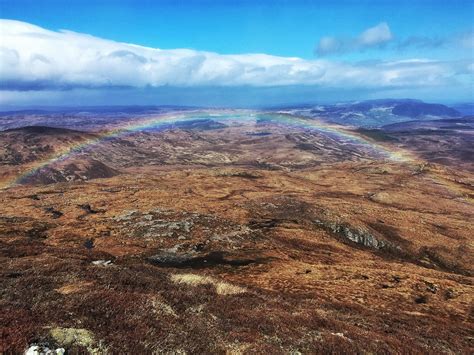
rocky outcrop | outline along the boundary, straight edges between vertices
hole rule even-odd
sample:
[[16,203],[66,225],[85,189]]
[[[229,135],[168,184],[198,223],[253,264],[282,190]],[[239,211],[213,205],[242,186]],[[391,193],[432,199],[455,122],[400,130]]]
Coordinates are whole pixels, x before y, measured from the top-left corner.
[[395,249],[399,250],[400,248],[389,242],[385,240],[376,237],[372,234],[365,230],[351,227],[345,224],[334,222],[319,220],[314,220],[315,224],[329,231],[334,234],[347,240],[366,247],[379,250],[382,249]]

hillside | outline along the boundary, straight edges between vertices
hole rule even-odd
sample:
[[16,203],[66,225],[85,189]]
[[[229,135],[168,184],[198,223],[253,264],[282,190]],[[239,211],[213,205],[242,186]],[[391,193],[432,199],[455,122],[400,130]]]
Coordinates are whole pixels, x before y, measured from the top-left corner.
[[[29,345],[65,349],[71,353],[143,353],[160,352],[213,353],[282,353],[301,352],[370,353],[440,352],[467,353],[471,349],[473,276],[472,251],[474,178],[468,167],[469,157],[451,156],[449,165],[422,157],[423,153],[440,147],[422,145],[410,125],[409,134],[400,129],[353,131],[321,123],[310,127],[281,115],[215,112],[182,118],[176,122],[114,136],[44,128],[26,128],[0,133],[0,142],[19,158],[11,160],[12,153],[0,155],[6,183],[0,191],[0,281],[2,295],[0,318],[0,349],[4,352],[23,352]],[[424,130],[423,141],[438,140],[439,130]],[[61,148],[67,153],[45,160],[46,155]],[[446,137],[457,144],[471,144],[452,135]],[[83,146],[70,155],[68,146]]]

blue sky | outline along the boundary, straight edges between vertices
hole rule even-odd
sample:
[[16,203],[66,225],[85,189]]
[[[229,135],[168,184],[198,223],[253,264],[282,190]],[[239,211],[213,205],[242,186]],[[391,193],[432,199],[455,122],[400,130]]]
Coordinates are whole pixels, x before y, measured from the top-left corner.
[[[252,96],[247,101],[252,104],[271,104],[297,101],[327,101],[394,96],[403,96],[442,101],[473,101],[473,60],[472,33],[474,18],[474,2],[462,0],[362,1],[156,1],[134,0],[112,1],[0,0],[0,15],[2,19],[15,20],[61,34],[62,29],[98,38],[165,50],[190,49],[197,53],[210,52],[218,54],[209,65],[229,72],[208,73],[177,80],[172,79],[177,65],[183,65],[183,71],[197,69],[188,65],[199,56],[188,53],[169,69],[162,66],[149,66],[158,60],[155,54],[126,48],[113,47],[115,73],[108,73],[102,82],[84,80],[98,72],[70,73],[51,69],[46,76],[44,66],[34,71],[38,78],[29,82],[22,76],[31,75],[19,67],[23,58],[44,58],[41,65],[65,61],[59,49],[53,53],[46,43],[33,54],[25,48],[32,45],[19,39],[24,28],[10,21],[0,25],[0,35],[13,43],[7,50],[16,52],[20,62],[16,64],[17,76],[5,73],[2,86],[6,98],[0,104],[29,104],[54,103],[68,98],[81,104],[81,97],[98,104],[107,101],[130,99],[130,103],[175,103],[179,97],[177,88],[183,88],[190,101],[226,105],[245,105],[245,88],[252,87]],[[125,78],[132,56],[150,71],[169,71],[169,77],[137,81]],[[230,72],[228,55],[246,55],[260,52],[278,59],[271,60],[254,57],[247,59],[240,57],[230,59],[238,62],[239,68],[232,64]],[[268,74],[260,77],[241,74],[264,70]],[[296,68],[288,57],[302,59]],[[60,40],[70,42],[77,38],[61,36]],[[352,74],[343,79],[338,72],[345,71]],[[362,75],[366,75],[371,82],[364,86]],[[203,87],[208,92],[211,99],[203,97]],[[417,73],[427,79],[424,83],[417,78]],[[167,56],[164,60],[160,52],[159,60],[168,63]],[[254,100],[259,93],[261,87],[261,100]],[[122,62],[118,62],[116,53],[121,55]],[[200,61],[199,70],[207,67]],[[25,92],[30,94],[31,102],[27,100]],[[111,54],[103,52],[100,59]],[[72,77],[79,78],[75,86]],[[373,84],[381,77],[379,85]],[[228,79],[235,74],[236,80]]]

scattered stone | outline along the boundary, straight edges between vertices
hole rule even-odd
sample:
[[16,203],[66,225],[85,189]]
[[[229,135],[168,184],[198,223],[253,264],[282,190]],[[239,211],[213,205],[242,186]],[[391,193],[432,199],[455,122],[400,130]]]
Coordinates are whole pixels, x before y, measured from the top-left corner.
[[99,232],[99,235],[102,237],[106,237],[111,235],[111,231],[109,230],[103,230]]
[[66,349],[62,348],[50,349],[50,345],[32,345],[25,351],[24,355],[54,355],[52,354],[60,355],[64,355],[66,351],[64,350]]
[[55,219],[59,218],[63,216],[63,213],[55,209],[53,208],[55,207],[48,207],[44,209],[45,211],[51,214],[53,219]]
[[78,205],[78,207],[85,211],[88,214],[94,214],[101,213],[104,211],[100,210],[95,210],[89,205],[91,204],[80,204],[82,205]]
[[425,295],[421,295],[415,298],[415,303],[420,304],[426,304],[428,301],[428,297]]
[[333,333],[331,332],[332,335],[337,336],[351,342],[353,341],[349,338],[348,338],[343,334],[345,333],[341,333],[339,332],[337,333]]
[[193,250],[199,252],[197,251],[201,251],[205,248],[205,244],[203,243],[199,243],[193,246]]
[[88,239],[84,242],[84,247],[90,250],[90,249],[94,248],[94,240],[90,238]]
[[112,260],[94,260],[96,261],[92,261],[93,266],[94,265],[101,266],[107,266],[112,265]]
[[427,290],[432,293],[436,293],[438,289],[436,285],[430,282],[426,281],[425,280],[426,288]]
[[401,281],[401,277],[396,275],[393,275],[392,278],[393,282],[398,283]]
[[456,295],[453,289],[449,288],[445,290],[444,295],[445,300],[447,300],[452,299],[456,297]]

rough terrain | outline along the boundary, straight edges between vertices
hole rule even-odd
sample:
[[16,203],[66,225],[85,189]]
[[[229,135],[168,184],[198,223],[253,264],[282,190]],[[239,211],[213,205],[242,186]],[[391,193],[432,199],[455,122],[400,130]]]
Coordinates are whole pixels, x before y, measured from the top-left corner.
[[[21,352],[34,343],[63,348],[73,353],[319,353],[472,353],[474,344],[472,303],[473,295],[474,176],[472,172],[472,154],[451,157],[448,164],[426,153],[428,146],[412,143],[414,134],[388,137],[368,131],[354,132],[374,144],[402,151],[407,160],[387,159],[364,145],[348,144],[319,132],[265,122],[213,125],[205,124],[138,132],[106,140],[50,164],[37,164],[80,142],[91,140],[96,133],[57,129],[20,128],[0,133],[0,165],[3,188],[0,192],[0,353]],[[461,136],[457,141],[467,151],[472,148],[472,137]],[[27,174],[36,165],[45,167]],[[440,150],[441,157],[450,153]]]

